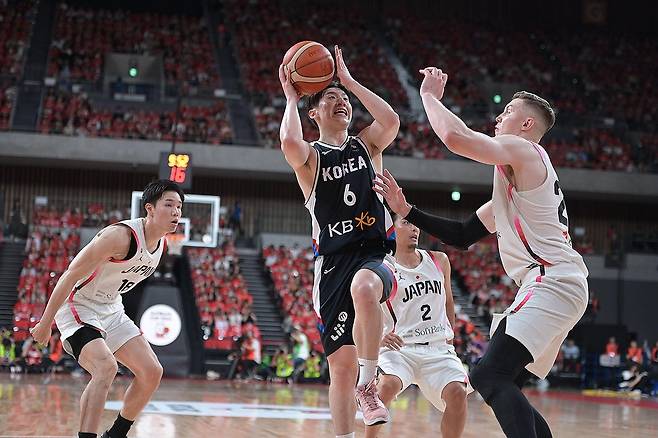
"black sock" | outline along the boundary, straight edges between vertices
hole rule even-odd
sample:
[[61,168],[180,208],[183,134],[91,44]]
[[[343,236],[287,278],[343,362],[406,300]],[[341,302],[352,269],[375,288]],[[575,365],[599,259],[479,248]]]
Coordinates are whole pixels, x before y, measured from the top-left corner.
[[108,431],[110,438],[126,438],[127,434],[131,427],[134,422],[126,419],[122,417],[120,413],[119,413],[116,420],[112,426]]
[[541,415],[535,408],[531,406],[533,410],[535,426],[536,433],[538,438],[551,438],[553,437],[549,426],[546,421]]
[[78,434],[78,438],[97,438],[97,434],[96,433],[84,432],[79,432]]

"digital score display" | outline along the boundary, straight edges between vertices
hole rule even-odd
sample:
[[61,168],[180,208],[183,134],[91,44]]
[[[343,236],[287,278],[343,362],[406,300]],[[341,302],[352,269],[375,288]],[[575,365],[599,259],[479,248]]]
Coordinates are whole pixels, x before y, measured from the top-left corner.
[[173,181],[180,185],[181,189],[188,190],[192,187],[192,178],[191,155],[186,153],[175,153],[161,152],[159,171],[159,178]]

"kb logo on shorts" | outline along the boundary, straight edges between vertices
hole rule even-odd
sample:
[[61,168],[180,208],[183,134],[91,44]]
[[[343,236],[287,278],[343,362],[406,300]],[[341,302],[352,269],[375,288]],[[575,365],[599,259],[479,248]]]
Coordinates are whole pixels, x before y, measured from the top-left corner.
[[342,311],[338,316],[339,323],[334,326],[333,330],[334,332],[330,337],[333,341],[337,341],[345,332],[345,321],[347,320],[348,316],[347,312]]

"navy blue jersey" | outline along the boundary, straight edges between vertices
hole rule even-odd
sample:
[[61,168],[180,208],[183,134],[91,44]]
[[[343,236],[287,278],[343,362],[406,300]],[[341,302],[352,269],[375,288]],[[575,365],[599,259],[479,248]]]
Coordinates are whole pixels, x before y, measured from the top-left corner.
[[311,193],[305,205],[311,215],[313,246],[315,255],[327,255],[343,251],[364,241],[380,241],[390,248],[394,248],[395,237],[393,224],[390,214],[384,206],[381,196],[372,190],[375,172],[368,149],[359,137],[349,136],[341,146],[330,145],[319,141],[311,143],[318,156],[317,170]]

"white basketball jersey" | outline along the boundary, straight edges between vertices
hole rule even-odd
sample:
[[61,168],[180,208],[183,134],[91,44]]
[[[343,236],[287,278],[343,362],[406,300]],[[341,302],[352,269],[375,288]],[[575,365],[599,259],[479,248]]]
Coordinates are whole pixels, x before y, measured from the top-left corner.
[[390,298],[383,304],[384,322],[384,333],[394,332],[403,339],[405,343],[420,343],[442,341],[452,339],[454,334],[446,313],[446,302],[444,276],[437,259],[430,253],[424,250],[418,250],[421,256],[421,263],[416,268],[408,268],[396,263],[395,277],[396,281]]
[[119,261],[111,260],[99,266],[97,270],[86,279],[78,282],[71,293],[70,300],[82,298],[92,302],[109,304],[121,302],[120,294],[126,293],[152,274],[156,269],[165,248],[166,242],[165,237],[161,238],[154,253],[150,253],[146,247],[146,242],[144,232],[144,218],[123,221],[112,226],[127,226],[131,229],[133,236],[137,243],[136,253],[130,259]]
[[531,143],[539,154],[547,170],[546,180],[537,188],[519,193],[510,182],[503,166],[495,166],[494,173],[492,202],[501,260],[507,274],[520,286],[530,270],[539,266],[548,267],[559,264],[569,264],[573,266],[574,275],[587,276],[588,271],[580,254],[572,248],[571,239],[569,235],[568,217],[563,194],[560,188],[558,177],[545,150],[539,144]]

